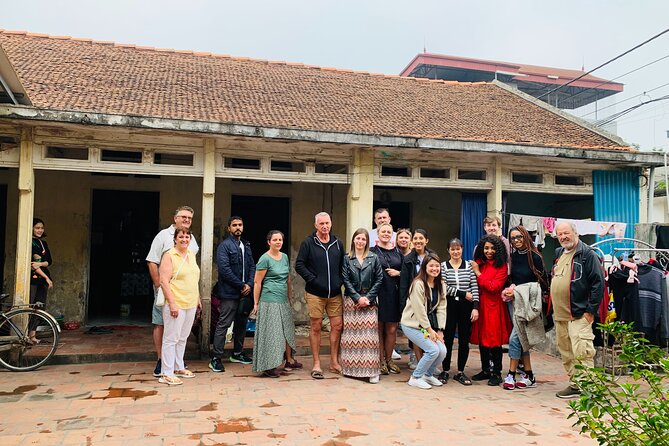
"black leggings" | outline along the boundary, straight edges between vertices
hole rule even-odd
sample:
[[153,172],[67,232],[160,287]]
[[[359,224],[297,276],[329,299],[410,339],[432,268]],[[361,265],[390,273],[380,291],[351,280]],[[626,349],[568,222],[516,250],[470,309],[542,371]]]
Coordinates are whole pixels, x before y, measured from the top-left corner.
[[450,370],[452,350],[456,329],[458,333],[458,358],[457,363],[458,371],[464,371],[469,355],[469,341],[472,327],[471,320],[471,313],[474,305],[469,301],[463,298],[456,300],[453,298],[449,298],[447,308],[447,317],[444,338],[447,353],[442,365],[442,369],[446,371]]
[[[45,304],[40,308],[46,310],[46,302],[48,290],[48,286],[45,282],[45,284],[30,284],[30,304],[34,304],[39,302]],[[35,331],[39,323],[38,319],[32,316],[29,321],[28,330],[31,331]]]
[[486,371],[496,375],[501,375],[502,365],[502,359],[503,355],[501,346],[497,347],[489,347],[479,346],[480,352],[482,368],[483,371]]

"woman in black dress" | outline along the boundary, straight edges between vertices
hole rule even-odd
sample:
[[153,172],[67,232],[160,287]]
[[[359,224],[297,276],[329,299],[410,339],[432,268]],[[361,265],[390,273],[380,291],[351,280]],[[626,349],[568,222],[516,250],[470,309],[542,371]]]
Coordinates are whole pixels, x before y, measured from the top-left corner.
[[383,279],[381,289],[378,296],[378,310],[380,349],[381,373],[385,375],[389,373],[397,374],[401,371],[392,359],[393,349],[396,341],[397,329],[401,316],[401,312],[399,300],[399,279],[403,257],[397,248],[392,246],[391,240],[394,228],[388,223],[383,223],[377,228],[378,244],[370,250],[376,254],[380,261],[383,269]]
[[[32,272],[30,286],[30,304],[41,303],[45,306],[48,291],[53,285],[48,267],[52,264],[52,257],[47,243],[43,238],[45,234],[44,221],[38,218],[33,218],[33,236],[32,241],[31,264]],[[36,330],[38,321],[31,319],[29,323],[29,337],[32,342],[37,343],[39,342],[36,336]]]

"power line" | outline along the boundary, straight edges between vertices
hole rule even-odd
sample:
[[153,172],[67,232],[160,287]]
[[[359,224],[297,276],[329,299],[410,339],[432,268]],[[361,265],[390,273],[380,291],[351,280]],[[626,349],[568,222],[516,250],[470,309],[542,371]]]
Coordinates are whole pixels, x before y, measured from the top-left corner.
[[661,97],[654,99],[649,100],[628,108],[620,112],[614,114],[602,120],[598,121],[595,125],[598,127],[600,127],[614,121],[619,118],[645,105],[656,102],[669,99],[669,94]]
[[659,86],[628,98],[611,104],[580,116],[580,118],[585,118],[585,117],[602,111],[603,110],[610,108],[623,103],[631,100],[638,97],[646,95],[649,93],[664,87],[669,86],[669,82]]
[[601,87],[601,86],[609,84],[616,80],[647,67],[663,60],[669,58],[669,54],[664,56],[646,64],[625,73],[610,80],[601,83],[595,86],[584,89],[565,98],[560,101],[564,103],[564,101],[575,98],[575,97],[588,91],[594,89]]
[[568,82],[557,87],[538,97],[537,99],[541,99],[546,96],[581,79],[582,78],[601,68],[628,54],[633,51],[648,43],[657,38],[669,32],[669,27],[663,31],[630,49],[606,62],[587,72]]

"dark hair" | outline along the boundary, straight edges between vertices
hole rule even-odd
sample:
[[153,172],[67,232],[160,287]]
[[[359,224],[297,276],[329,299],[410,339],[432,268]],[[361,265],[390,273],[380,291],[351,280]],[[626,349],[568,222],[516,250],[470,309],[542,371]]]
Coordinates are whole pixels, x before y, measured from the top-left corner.
[[[440,266],[441,264],[440,259],[436,253],[426,253],[422,261],[418,272],[412,283],[412,285],[420,280],[423,283],[426,302],[431,302],[432,297],[430,291],[427,278],[428,276],[426,271],[428,263],[431,261],[436,261]],[[443,288],[441,285],[443,281],[441,270],[441,265],[439,269],[439,275],[434,280],[434,285],[438,290],[439,299],[443,298]]]
[[495,249],[494,264],[493,262],[494,267],[499,267],[507,263],[507,251],[505,246],[500,237],[494,235],[486,234],[479,241],[474,252],[474,259],[477,263],[481,263],[487,260],[484,253],[484,247],[485,243],[491,243]]
[[457,246],[463,247],[463,243],[462,242],[459,238],[455,237],[456,238],[453,238],[449,241],[448,246],[449,248]]
[[279,230],[270,230],[267,235],[266,238],[267,242],[269,243],[274,235],[276,234],[280,234],[283,240],[284,239],[285,239],[284,233]]
[[353,234],[351,240],[350,250],[349,254],[351,257],[355,257],[355,245],[354,241],[356,237],[360,234],[364,234],[366,237],[366,245],[364,255],[367,256],[369,249],[369,235],[368,231],[364,228],[358,228]]
[[235,220],[240,220],[243,224],[243,220],[242,217],[234,215],[230,217],[227,223],[227,227],[229,227],[231,223]]
[[174,240],[175,242],[179,233],[184,233],[190,236],[192,233],[190,229],[181,227],[183,228],[176,228],[175,231],[174,236]]
[[543,267],[543,271],[547,271],[541,254],[536,247],[529,233],[525,227],[521,225],[519,225],[510,229],[508,233],[511,248],[512,252],[517,251],[511,240],[511,232],[515,231],[520,233],[523,238],[522,248],[519,250],[526,251],[528,264],[538,282],[542,285],[542,289],[546,289],[548,284],[545,274],[540,274],[534,263],[533,253],[536,253],[541,259],[541,263]]
[[426,230],[419,228],[417,229],[415,229],[415,231],[413,233],[414,236],[418,233],[422,234],[426,239],[428,239],[428,235]]
[[[33,218],[33,222],[32,226],[34,227],[36,225],[40,223],[44,226],[44,222],[42,219],[38,218]],[[45,230],[42,234],[43,235],[39,238],[43,238],[46,237],[46,232]]]

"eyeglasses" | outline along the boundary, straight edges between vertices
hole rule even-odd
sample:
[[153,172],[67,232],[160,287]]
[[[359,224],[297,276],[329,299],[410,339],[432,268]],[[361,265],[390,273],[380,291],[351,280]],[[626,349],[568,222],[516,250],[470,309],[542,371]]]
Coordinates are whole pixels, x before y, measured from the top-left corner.
[[185,220],[192,220],[192,218],[193,217],[189,216],[178,215],[177,217],[182,219]]
[[516,235],[518,236],[514,236],[509,239],[513,241],[518,240],[522,240],[524,237],[521,235]]

